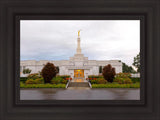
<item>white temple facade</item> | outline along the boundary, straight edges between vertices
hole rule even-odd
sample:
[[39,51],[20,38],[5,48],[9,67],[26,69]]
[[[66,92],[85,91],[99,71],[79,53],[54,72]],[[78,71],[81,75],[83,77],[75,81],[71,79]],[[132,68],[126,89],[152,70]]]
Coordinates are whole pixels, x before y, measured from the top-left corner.
[[74,56],[69,58],[69,60],[62,60],[54,61],[42,60],[38,61],[34,60],[25,60],[20,62],[20,72],[21,76],[25,76],[23,74],[23,69],[29,68],[31,71],[31,73],[37,73],[41,71],[44,66],[47,62],[53,63],[56,67],[59,67],[59,75],[70,75],[72,78],[81,77],[87,78],[89,74],[90,75],[98,75],[100,74],[100,70],[98,69],[102,68],[107,65],[110,64],[115,68],[116,72],[117,73],[122,72],[122,62],[119,60],[88,60],[88,57],[86,57],[81,53],[80,40],[80,36],[78,31],[77,46],[76,54]]

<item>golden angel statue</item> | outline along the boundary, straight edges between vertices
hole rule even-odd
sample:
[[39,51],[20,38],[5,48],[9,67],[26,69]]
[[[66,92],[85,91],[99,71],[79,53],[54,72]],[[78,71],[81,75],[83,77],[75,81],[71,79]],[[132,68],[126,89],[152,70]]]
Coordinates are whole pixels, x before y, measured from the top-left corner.
[[80,29],[78,32],[78,36],[80,36]]

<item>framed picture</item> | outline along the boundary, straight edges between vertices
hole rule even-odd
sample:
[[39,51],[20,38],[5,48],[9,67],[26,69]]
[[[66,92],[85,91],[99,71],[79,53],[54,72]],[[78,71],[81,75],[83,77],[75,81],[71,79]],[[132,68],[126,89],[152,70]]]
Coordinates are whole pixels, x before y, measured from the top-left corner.
[[[140,20],[20,20],[20,91],[20,100],[140,100],[140,30]],[[141,29],[143,29],[142,25]]]
[[159,21],[160,17],[159,13],[160,1],[132,1],[132,5],[129,0],[125,1],[121,0],[105,1],[45,1],[41,0],[37,1],[4,1],[0,2],[1,10],[0,16],[1,26],[0,36],[1,40],[1,84],[0,99],[1,97],[0,107],[0,118],[8,120],[13,119],[17,120],[24,119],[30,120],[43,119],[94,119],[106,120],[115,119],[134,119],[147,119],[156,120],[160,119],[159,110],[159,58]]

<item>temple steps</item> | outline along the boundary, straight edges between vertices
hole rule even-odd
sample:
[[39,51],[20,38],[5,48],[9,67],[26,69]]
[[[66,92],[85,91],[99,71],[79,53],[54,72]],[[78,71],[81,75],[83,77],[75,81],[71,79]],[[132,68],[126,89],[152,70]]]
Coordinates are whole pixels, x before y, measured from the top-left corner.
[[68,86],[69,87],[90,87],[88,82],[70,82]]

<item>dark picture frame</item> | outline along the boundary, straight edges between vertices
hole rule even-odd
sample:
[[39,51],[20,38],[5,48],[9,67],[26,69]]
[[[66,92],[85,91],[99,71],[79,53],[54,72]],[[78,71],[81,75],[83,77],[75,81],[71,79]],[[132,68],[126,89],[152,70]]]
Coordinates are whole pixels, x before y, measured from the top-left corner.
[[[159,73],[159,46],[160,16],[160,4],[159,0],[132,0],[134,1],[126,0],[119,0],[105,1],[101,0],[85,1],[86,0],[79,1],[67,0],[69,1],[57,0],[34,0],[30,1],[22,0],[20,1],[16,0],[2,1],[0,3],[0,57],[1,55],[0,64],[0,119],[3,120],[45,120],[56,119],[63,120],[82,119],[86,120],[91,119],[108,120],[112,119],[121,120],[119,119],[128,120],[139,120],[143,119],[156,120],[160,120],[160,104]],[[42,20],[47,20],[140,20],[140,40],[141,76],[140,100],[66,100],[20,100],[19,85],[20,44],[20,20]]]

